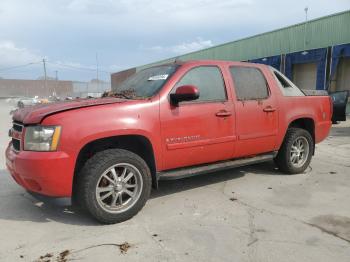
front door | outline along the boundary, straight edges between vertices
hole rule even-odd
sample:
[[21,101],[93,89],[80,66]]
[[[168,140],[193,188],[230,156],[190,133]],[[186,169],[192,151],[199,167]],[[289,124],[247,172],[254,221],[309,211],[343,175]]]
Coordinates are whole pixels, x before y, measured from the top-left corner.
[[220,68],[216,66],[199,66],[194,68],[189,69],[179,81],[175,85],[171,92],[175,92],[176,88],[183,85],[195,85],[199,90],[200,94],[197,100],[186,102],[180,102],[178,106],[171,105],[169,101],[163,101],[160,106],[161,134],[162,138],[163,166],[164,170],[193,165],[207,163],[231,158],[233,156],[235,135],[233,122],[234,110],[232,103],[228,98],[226,87]]
[[236,121],[236,132],[238,137],[235,157],[242,157],[267,152],[274,151],[276,146],[276,142],[278,118],[278,111],[276,98],[270,91],[268,83],[260,69],[253,67],[231,66],[230,70],[233,81],[234,90],[236,95],[235,101]]

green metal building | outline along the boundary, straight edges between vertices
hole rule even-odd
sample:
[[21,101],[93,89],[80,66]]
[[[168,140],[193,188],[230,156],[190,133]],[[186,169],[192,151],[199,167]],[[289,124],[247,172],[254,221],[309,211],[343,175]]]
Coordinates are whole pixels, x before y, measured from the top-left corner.
[[283,72],[299,86],[306,89],[350,90],[350,10],[319,18],[280,29],[208,48],[134,68],[111,74],[112,89],[117,88],[118,84],[126,78],[136,72],[145,68],[164,63],[168,63],[176,60],[195,60],[212,59],[238,61],[246,61],[267,64],[275,67]]

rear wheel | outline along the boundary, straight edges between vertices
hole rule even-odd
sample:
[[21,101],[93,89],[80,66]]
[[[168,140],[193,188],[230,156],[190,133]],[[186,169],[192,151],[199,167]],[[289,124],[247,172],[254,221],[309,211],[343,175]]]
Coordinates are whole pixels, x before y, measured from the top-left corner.
[[149,197],[151,189],[151,176],[149,168],[143,159],[137,155],[129,151],[120,149],[110,149],[95,154],[92,158],[87,161],[79,175],[78,183],[79,201],[91,214],[95,218],[102,223],[110,224],[124,221],[136,215],[143,206]]
[[281,171],[289,174],[293,174],[302,173],[309,166],[312,156],[314,148],[314,142],[312,137],[309,132],[304,129],[298,128],[290,128],[288,130],[283,143],[275,159],[275,162]]

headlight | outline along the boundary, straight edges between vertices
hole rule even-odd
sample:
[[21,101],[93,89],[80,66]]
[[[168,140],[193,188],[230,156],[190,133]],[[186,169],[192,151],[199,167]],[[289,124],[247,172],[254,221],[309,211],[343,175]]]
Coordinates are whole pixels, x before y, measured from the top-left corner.
[[30,127],[26,127],[25,133],[24,146],[24,150],[31,151],[55,151],[57,148],[60,136],[61,131],[61,127],[59,126],[28,126]]

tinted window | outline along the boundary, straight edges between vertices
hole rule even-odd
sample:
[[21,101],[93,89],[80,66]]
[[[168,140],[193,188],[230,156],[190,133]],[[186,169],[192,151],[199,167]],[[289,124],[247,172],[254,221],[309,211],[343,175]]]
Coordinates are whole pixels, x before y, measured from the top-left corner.
[[209,101],[226,100],[226,93],[222,75],[219,68],[212,66],[203,66],[192,69],[184,75],[182,79],[178,82],[173,90],[175,93],[176,88],[183,85],[192,85],[196,86],[199,90],[200,94],[198,101]]
[[234,82],[236,94],[238,100],[248,100],[263,99],[268,97],[268,89],[266,80],[261,71],[255,68],[243,67],[231,67],[230,70]]

